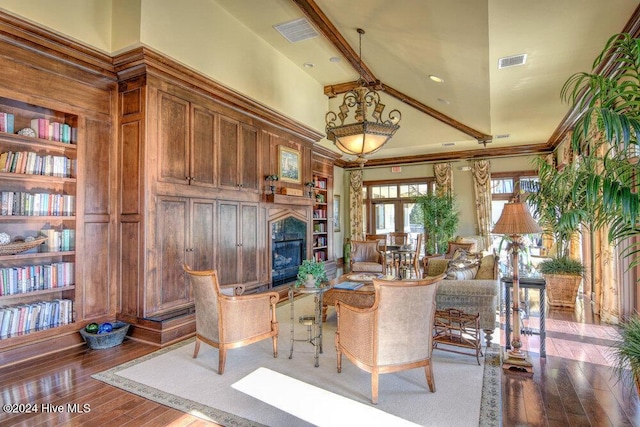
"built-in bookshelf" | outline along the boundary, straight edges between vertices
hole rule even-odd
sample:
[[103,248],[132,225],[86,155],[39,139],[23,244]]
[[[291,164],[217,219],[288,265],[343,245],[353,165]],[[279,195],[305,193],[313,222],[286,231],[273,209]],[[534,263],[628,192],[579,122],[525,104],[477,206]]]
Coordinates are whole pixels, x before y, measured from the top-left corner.
[[316,175],[313,176],[314,190],[313,223],[313,258],[318,261],[326,261],[328,258],[328,232],[329,228],[328,217],[328,197],[327,178]]
[[0,251],[0,341],[74,323],[75,285],[75,247],[77,172],[77,134],[78,116],[6,98],[0,98],[0,232],[5,239],[7,235],[12,242],[47,237],[46,241],[37,247],[14,254]]

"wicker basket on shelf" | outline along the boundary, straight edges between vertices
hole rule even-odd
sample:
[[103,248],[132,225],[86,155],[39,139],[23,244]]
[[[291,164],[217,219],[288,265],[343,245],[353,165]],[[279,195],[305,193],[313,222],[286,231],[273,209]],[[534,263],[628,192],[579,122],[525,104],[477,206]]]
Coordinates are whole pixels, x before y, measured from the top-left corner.
[[28,250],[36,247],[43,243],[47,240],[47,237],[39,237],[35,239],[28,241],[16,241],[0,245],[0,256],[5,255],[14,255]]

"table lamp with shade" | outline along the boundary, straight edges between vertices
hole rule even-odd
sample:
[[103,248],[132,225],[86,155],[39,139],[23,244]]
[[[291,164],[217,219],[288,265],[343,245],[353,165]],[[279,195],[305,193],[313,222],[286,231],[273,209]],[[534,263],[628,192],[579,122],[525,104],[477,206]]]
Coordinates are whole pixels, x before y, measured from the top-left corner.
[[511,348],[505,355],[503,362],[503,370],[524,373],[533,374],[533,366],[522,350],[520,317],[519,312],[519,252],[523,245],[523,235],[543,232],[531,215],[525,202],[521,202],[517,196],[514,201],[505,204],[501,215],[491,233],[506,235],[510,237],[513,289],[513,334],[511,342]]

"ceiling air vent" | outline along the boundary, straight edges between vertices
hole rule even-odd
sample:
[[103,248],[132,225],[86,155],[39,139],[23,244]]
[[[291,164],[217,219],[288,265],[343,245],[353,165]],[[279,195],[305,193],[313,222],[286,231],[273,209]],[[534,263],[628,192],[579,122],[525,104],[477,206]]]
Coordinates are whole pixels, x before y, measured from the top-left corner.
[[526,62],[527,54],[521,54],[500,58],[499,59],[498,68],[501,69],[515,66],[524,65]]
[[294,43],[313,38],[318,36],[318,33],[304,17],[296,20],[276,25],[274,27],[277,31],[291,43]]

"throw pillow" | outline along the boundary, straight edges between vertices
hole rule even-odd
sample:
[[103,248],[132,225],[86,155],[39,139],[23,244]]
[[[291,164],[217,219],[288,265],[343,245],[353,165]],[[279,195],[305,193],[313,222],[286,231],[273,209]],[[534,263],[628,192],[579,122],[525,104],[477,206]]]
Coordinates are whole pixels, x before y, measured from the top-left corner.
[[478,265],[470,268],[454,269],[448,269],[446,279],[451,280],[469,280],[473,279],[476,275],[478,270]]
[[497,278],[495,274],[495,264],[496,260],[494,255],[488,255],[483,257],[480,263],[479,269],[474,279],[488,279],[492,280]]
[[467,280],[474,279],[478,270],[479,264],[479,260],[476,255],[467,253],[467,251],[458,249],[454,254],[453,258],[449,262],[446,279]]

